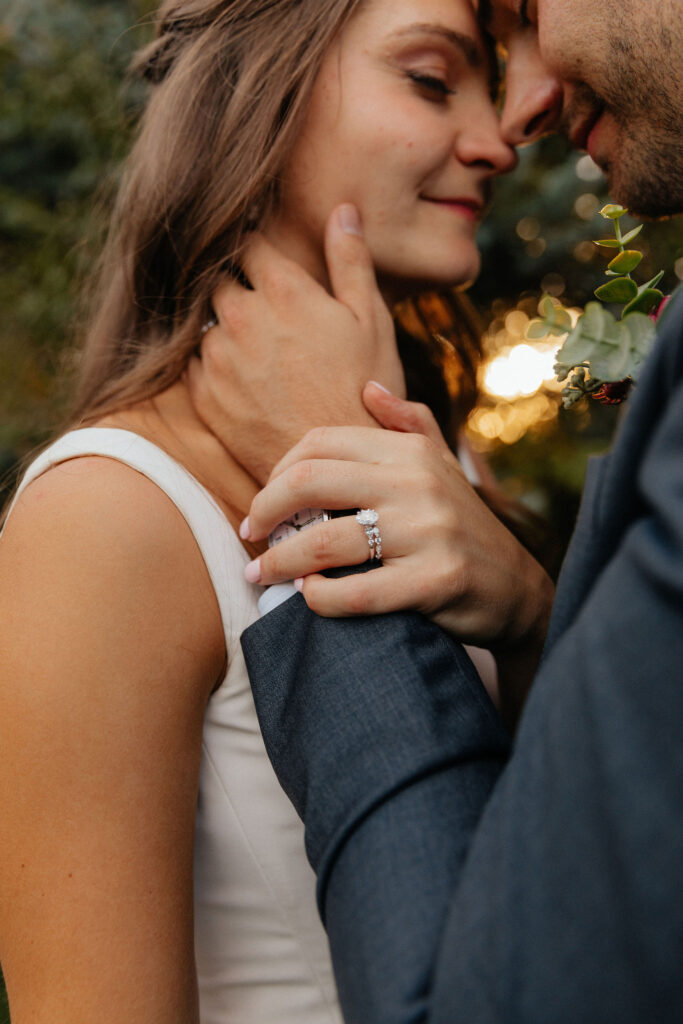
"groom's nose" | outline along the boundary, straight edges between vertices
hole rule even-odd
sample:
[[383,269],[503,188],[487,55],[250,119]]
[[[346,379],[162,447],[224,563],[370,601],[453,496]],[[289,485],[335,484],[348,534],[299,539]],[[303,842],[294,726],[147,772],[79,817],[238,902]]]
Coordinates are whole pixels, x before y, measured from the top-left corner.
[[531,142],[543,135],[558,129],[561,120],[563,91],[560,79],[547,69],[541,60],[536,33],[528,30],[516,34],[509,40],[505,84],[505,98],[501,121],[502,136],[509,145],[518,146]]

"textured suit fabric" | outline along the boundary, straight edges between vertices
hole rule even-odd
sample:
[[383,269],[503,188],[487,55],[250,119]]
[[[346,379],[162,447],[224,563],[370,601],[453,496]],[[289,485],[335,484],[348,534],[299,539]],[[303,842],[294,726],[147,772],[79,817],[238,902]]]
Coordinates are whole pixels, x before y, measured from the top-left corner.
[[459,646],[417,615],[393,615],[381,620],[320,620],[297,597],[248,629],[243,643],[267,748],[279,777],[306,824],[309,857],[318,875],[318,899],[329,936],[345,1020],[367,1024],[427,1021],[439,1024],[680,1021],[683,1017],[683,743],[683,293],[678,293],[662,319],[658,341],[632,398],[611,455],[592,464],[577,527],[561,577],[544,657],[509,755],[504,735]]

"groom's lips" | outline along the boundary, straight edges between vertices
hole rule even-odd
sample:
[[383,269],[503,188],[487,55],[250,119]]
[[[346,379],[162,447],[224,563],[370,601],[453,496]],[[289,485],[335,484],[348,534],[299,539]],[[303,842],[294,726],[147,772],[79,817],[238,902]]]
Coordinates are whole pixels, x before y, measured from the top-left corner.
[[588,114],[584,114],[572,127],[569,132],[569,137],[572,144],[576,149],[586,150],[591,133],[604,113],[604,105],[591,110]]

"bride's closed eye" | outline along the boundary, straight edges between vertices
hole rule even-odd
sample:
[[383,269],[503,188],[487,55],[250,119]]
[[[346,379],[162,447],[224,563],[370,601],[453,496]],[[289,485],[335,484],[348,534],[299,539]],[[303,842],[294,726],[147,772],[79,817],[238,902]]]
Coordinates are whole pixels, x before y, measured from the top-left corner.
[[423,95],[427,95],[434,100],[441,101],[449,96],[454,95],[455,90],[450,88],[442,78],[416,71],[407,71],[407,76],[410,80]]

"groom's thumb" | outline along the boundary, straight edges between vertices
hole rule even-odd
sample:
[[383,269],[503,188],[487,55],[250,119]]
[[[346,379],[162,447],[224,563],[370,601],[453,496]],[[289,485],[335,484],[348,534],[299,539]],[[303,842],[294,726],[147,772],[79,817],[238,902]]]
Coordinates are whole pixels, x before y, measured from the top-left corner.
[[382,385],[374,381],[369,381],[362,391],[363,402],[366,408],[383,428],[400,432],[421,434],[431,439],[440,447],[445,447],[445,442],[440,429],[430,409],[424,404],[405,400],[392,394]]
[[339,206],[332,212],[328,220],[325,237],[325,251],[332,290],[338,300],[349,307],[359,320],[363,322],[373,317],[378,302],[382,303],[369,251],[365,242],[359,213],[354,205],[346,203]]

